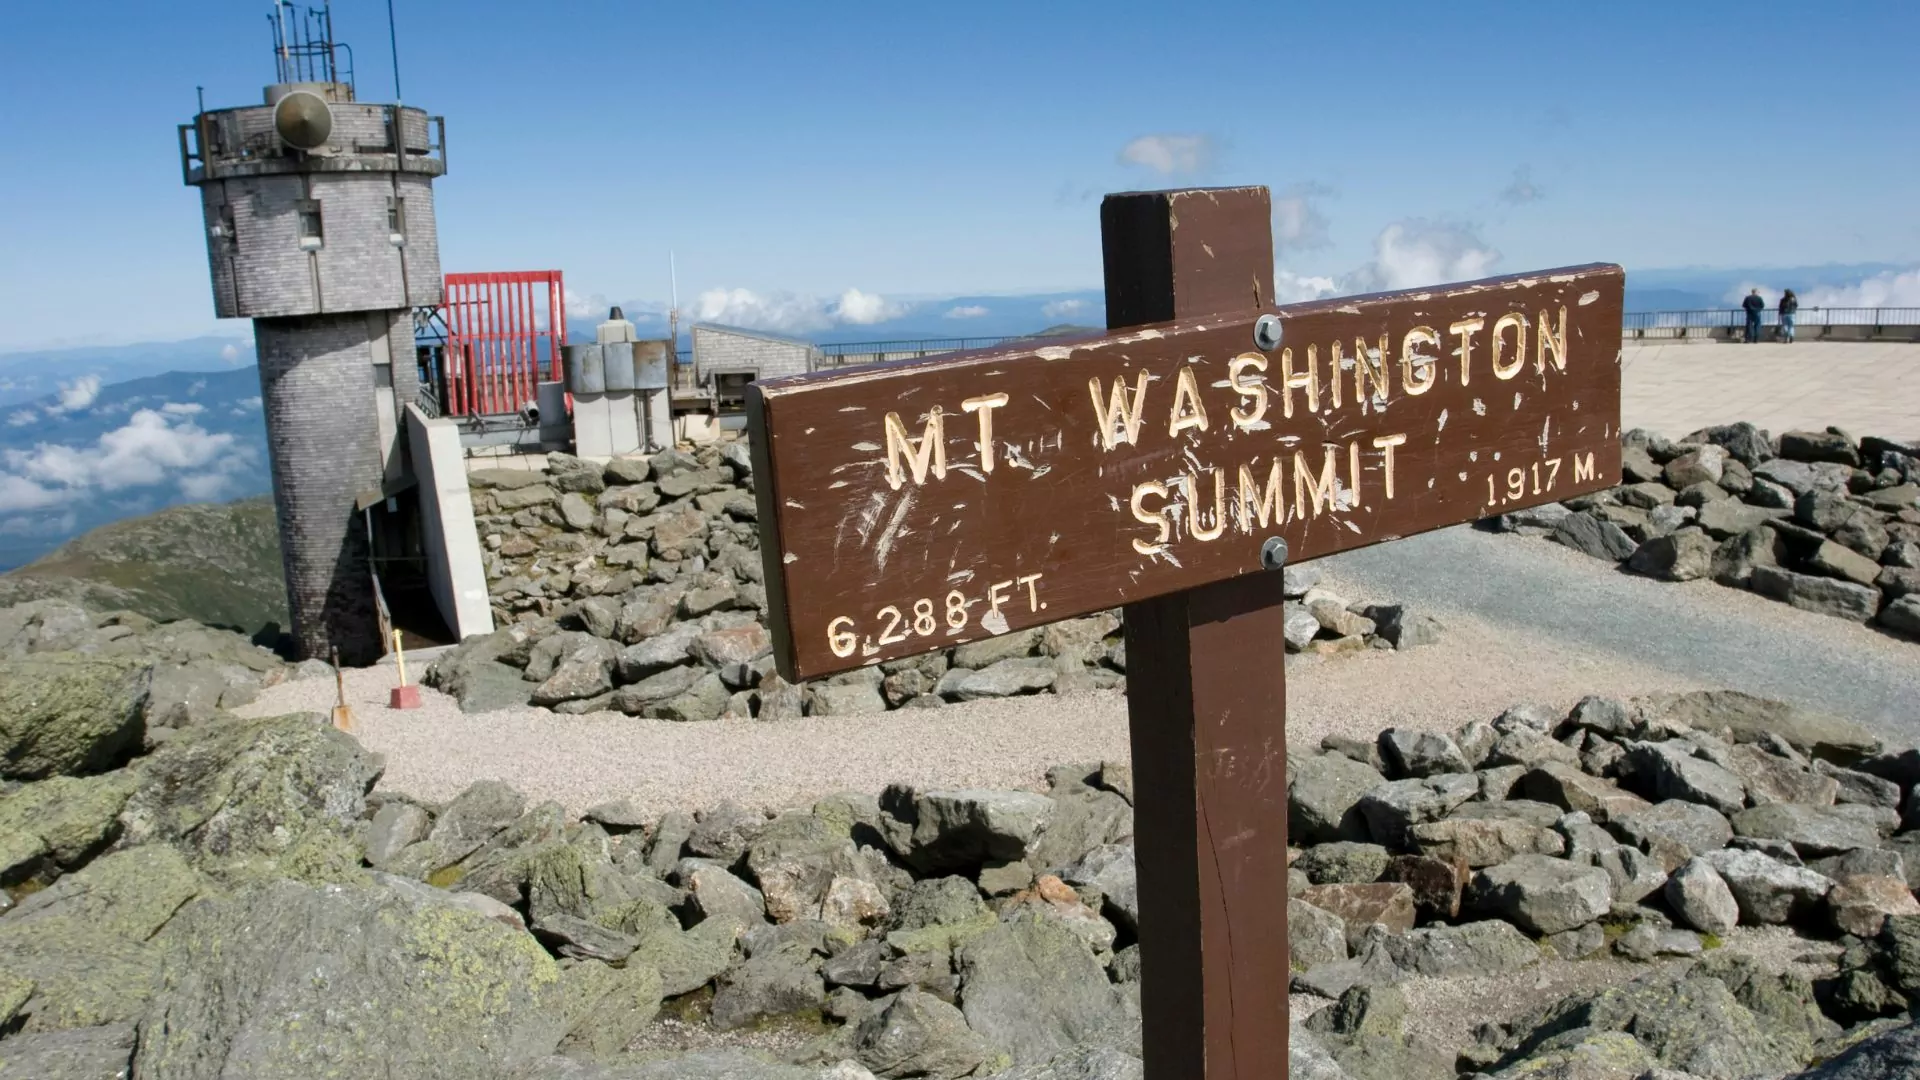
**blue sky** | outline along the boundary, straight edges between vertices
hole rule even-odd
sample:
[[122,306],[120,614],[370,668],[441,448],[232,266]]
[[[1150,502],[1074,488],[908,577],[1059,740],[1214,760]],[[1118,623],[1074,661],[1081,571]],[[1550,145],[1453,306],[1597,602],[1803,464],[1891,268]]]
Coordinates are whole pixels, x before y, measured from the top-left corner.
[[[1109,190],[1256,182],[1275,189],[1283,278],[1303,289],[1608,259],[1633,268],[1915,261],[1920,255],[1912,43],[1920,32],[1920,4],[1858,1],[1823,11],[1803,4],[1239,3],[634,3],[395,0],[406,102],[447,116],[451,173],[437,184],[443,261],[448,270],[559,267],[584,300],[665,300],[668,249],[677,252],[683,306],[727,316],[831,305],[851,288],[867,299],[1098,287],[1098,197]],[[273,72],[263,0],[199,0],[188,4],[13,3],[0,16],[0,100],[0,350],[78,340],[180,338],[214,328],[196,200],[180,182],[175,126],[192,118],[196,83],[214,107],[254,102]],[[392,96],[383,0],[336,0],[336,30],[356,51],[361,98]]]

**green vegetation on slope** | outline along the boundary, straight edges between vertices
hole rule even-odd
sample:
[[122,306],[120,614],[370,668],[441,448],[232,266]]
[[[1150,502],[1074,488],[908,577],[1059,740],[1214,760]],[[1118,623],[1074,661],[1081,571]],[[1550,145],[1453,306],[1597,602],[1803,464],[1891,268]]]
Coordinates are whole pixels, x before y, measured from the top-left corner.
[[271,622],[286,627],[288,619],[277,528],[271,498],[258,497],[225,504],[184,505],[95,528],[29,565],[0,576],[0,605],[46,598],[67,598],[92,610],[129,610],[163,621],[186,618],[251,634]]

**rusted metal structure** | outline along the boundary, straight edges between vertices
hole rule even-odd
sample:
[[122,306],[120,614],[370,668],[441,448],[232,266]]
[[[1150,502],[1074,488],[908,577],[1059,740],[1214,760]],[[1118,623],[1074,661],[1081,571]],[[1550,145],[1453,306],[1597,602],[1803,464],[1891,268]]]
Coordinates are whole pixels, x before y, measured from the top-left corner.
[[564,380],[563,352],[566,342],[564,275],[556,270],[446,274],[445,299],[440,311],[446,326],[446,345],[436,375],[444,414],[453,417],[510,415],[539,400],[539,384]]

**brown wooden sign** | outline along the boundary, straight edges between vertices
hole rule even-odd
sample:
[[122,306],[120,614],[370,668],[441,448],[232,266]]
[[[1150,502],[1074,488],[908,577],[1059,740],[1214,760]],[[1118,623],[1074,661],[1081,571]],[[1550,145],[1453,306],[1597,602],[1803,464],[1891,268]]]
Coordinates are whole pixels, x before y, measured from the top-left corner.
[[781,674],[796,681],[902,657],[1261,571],[1263,545],[1279,536],[1295,562],[1604,488],[1618,482],[1622,270],[1595,264],[1427,289],[1306,303],[1224,316],[1188,318],[1080,341],[1050,342],[771,380],[749,386],[749,410],[772,629]]

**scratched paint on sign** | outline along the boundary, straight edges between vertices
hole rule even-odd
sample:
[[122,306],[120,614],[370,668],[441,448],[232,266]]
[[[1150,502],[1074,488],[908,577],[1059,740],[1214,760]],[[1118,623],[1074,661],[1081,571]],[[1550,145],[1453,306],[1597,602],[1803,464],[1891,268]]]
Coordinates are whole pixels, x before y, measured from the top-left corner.
[[1079,342],[940,357],[768,381],[750,387],[750,418],[765,567],[777,657],[788,678],[814,677],[1090,612],[1259,570],[1262,542],[1283,536],[1297,561],[1602,488],[1617,476],[1621,270],[1589,266],[1447,287],[1278,308],[1284,339],[1272,350],[1255,347],[1252,317],[1177,322]]

